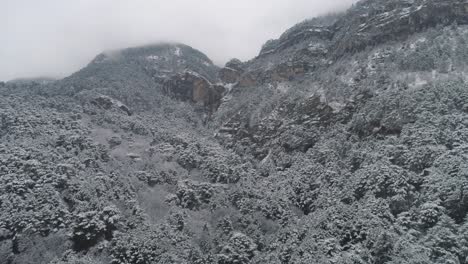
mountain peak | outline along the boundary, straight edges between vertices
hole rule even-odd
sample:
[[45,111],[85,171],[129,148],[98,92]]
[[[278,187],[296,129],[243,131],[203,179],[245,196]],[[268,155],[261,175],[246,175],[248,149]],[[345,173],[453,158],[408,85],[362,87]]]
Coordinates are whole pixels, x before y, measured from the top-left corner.
[[216,67],[210,59],[203,53],[187,45],[178,43],[158,43],[154,44],[104,52],[98,55],[95,59],[91,61],[90,65],[108,64],[117,63],[134,63],[139,64],[149,71],[159,71],[160,77],[166,77],[167,73],[174,72],[179,72],[194,67],[198,69],[191,69],[194,70],[198,70],[209,79],[214,79]]

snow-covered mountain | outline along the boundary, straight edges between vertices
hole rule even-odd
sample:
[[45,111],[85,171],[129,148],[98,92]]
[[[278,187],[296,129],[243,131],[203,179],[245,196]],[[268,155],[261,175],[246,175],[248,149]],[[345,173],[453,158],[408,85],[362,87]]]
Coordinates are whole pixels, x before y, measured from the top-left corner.
[[182,44],[166,43],[101,53],[80,71],[64,79],[51,81],[24,80],[0,84],[0,264],[46,263],[92,264],[203,263],[235,264],[250,263],[459,263],[468,264],[468,45],[468,2],[461,0],[362,0],[345,12],[311,19],[295,25],[276,40],[270,40],[261,49],[258,56],[245,63],[234,58],[221,69],[201,52]]

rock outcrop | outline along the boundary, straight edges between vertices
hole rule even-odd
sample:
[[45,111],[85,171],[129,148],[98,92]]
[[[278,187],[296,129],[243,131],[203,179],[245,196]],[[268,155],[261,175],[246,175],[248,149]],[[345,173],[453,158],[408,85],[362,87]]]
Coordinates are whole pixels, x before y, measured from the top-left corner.
[[233,84],[238,82],[241,76],[244,72],[245,70],[245,66],[240,60],[236,59],[233,59],[226,63],[225,67],[221,68],[218,74],[219,75],[219,79],[224,83],[229,84]]
[[132,112],[126,105],[119,101],[108,96],[102,95],[98,96],[98,97],[91,101],[91,103],[103,109],[108,110],[115,108],[120,110],[124,112],[129,116],[133,114]]
[[[329,66],[345,55],[358,52],[368,47],[391,41],[401,41],[416,33],[432,27],[449,25],[454,23],[461,24],[468,24],[468,3],[464,0],[413,0],[390,1],[384,0],[372,1],[368,0],[359,2],[344,14],[337,14],[326,17],[309,20],[298,24],[287,31],[278,39],[269,41],[264,44],[258,56],[247,64],[243,75],[253,75],[256,83],[279,82],[299,78],[306,72]],[[250,81],[242,81],[242,85],[247,86],[255,84]],[[251,80],[241,75],[240,80]]]
[[449,25],[453,23],[464,24],[468,24],[468,3],[464,0],[445,0],[385,1],[381,0],[379,1],[364,1],[359,3],[337,22],[333,27],[335,32],[332,46],[337,56],[341,55],[346,52],[353,52],[357,50],[361,50],[370,45],[376,45],[391,40],[402,40],[415,33],[431,27]]
[[204,77],[199,74],[194,72],[187,71],[173,76],[165,81],[163,91],[168,95],[180,100],[193,102],[204,106],[211,111],[215,111],[221,102],[225,88],[222,86],[213,84]]

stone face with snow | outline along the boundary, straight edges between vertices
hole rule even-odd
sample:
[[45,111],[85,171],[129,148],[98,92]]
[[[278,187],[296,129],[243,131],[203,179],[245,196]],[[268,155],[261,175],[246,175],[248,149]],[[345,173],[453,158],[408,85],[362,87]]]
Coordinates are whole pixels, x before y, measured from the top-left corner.
[[[296,65],[302,63],[308,66],[304,71],[312,71],[317,68],[325,66],[345,54],[351,54],[362,50],[367,47],[392,40],[403,40],[412,34],[416,33],[437,25],[449,25],[453,23],[468,24],[468,3],[463,0],[434,0],[396,1],[380,0],[376,1],[360,1],[344,14],[325,17],[310,20],[300,23],[283,33],[278,40],[269,40],[262,48],[257,58],[249,62],[245,71],[261,80],[260,83],[275,81],[297,77],[296,74],[286,73],[297,71],[293,69],[285,69],[283,65]],[[274,62],[274,66],[270,66],[271,62]],[[246,78],[241,76],[241,80]]]
[[392,39],[403,39],[416,32],[420,32],[426,28],[438,25],[449,25],[455,22],[462,24],[468,23],[468,3],[463,0],[437,0],[429,1],[425,0],[407,1],[380,1],[364,1],[360,2],[353,8],[348,13],[345,17],[335,25],[337,31],[334,37],[334,47],[338,53],[362,49],[369,45],[374,45]]
[[220,69],[218,75],[220,79],[223,83],[229,84],[233,84],[238,82],[245,69],[245,65],[240,60],[236,59],[232,59],[226,63],[225,67]]
[[224,67],[219,72],[219,77],[223,83],[232,84],[238,82],[239,79],[242,73],[232,68]]
[[173,76],[164,83],[164,92],[169,95],[177,99],[185,101],[190,101],[204,106],[210,109],[215,109],[218,107],[224,92],[224,86],[214,85],[208,80],[199,74],[194,72],[187,71],[187,72]]
[[91,102],[101,108],[108,110],[112,109],[114,107],[124,112],[131,117],[132,113],[132,112],[126,105],[121,102],[117,100],[107,96],[103,95],[99,96],[93,100]]
[[241,61],[239,59],[235,59],[235,58],[228,61],[225,66],[226,68],[230,68],[240,72],[244,71],[245,67],[245,64]]
[[109,138],[108,137],[107,141],[109,145],[110,148],[113,148],[122,144],[122,138],[118,136],[113,136]]

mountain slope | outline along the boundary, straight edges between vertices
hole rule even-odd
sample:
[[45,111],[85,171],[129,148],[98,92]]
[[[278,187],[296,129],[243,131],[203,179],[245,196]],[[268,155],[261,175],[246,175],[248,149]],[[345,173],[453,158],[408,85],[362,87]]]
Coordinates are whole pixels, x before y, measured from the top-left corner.
[[29,82],[0,84],[0,263],[114,263],[118,264],[185,263],[468,263],[468,200],[465,194],[468,190],[468,76],[468,35],[466,3],[458,0],[361,1],[346,12],[306,21],[293,27],[276,40],[265,44],[259,56],[247,62],[233,60],[220,70],[202,53],[182,44],[161,44],[100,54],[82,70],[67,78],[49,83]]

